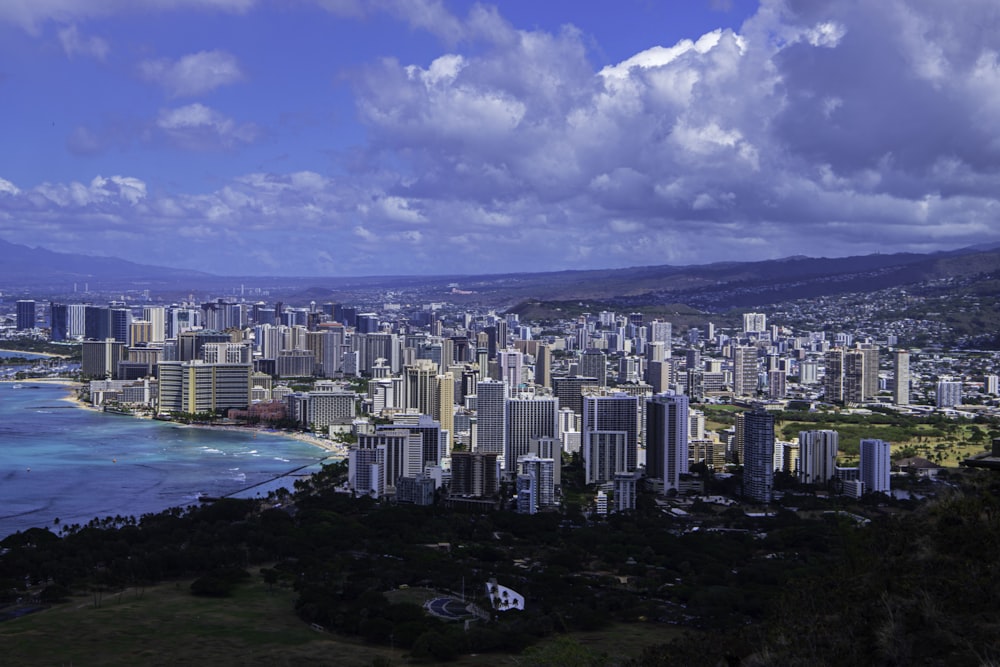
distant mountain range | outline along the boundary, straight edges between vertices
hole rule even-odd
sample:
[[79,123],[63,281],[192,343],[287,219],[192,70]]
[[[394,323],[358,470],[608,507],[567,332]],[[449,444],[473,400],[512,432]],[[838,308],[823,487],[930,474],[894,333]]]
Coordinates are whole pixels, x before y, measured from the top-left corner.
[[203,272],[148,265],[111,257],[99,257],[53,251],[0,241],[0,284],[8,286],[65,286],[73,282],[89,282],[91,287],[112,285],[121,288],[138,283],[193,290],[265,282],[272,288],[280,288],[286,301],[349,299],[366,293],[374,295],[390,290],[412,292],[423,298],[506,308],[544,302],[592,301],[613,304],[619,308],[644,308],[655,305],[681,304],[701,310],[716,311],[739,307],[761,306],[788,300],[901,286],[933,279],[967,277],[1000,271],[1000,246],[976,246],[948,252],[880,254],[839,258],[792,257],[754,262],[730,262],[685,266],[660,266],[487,275],[328,277],[277,278],[273,277],[223,277]]
[[65,284],[69,282],[91,282],[97,284],[116,283],[120,285],[137,281],[162,282],[172,282],[210,277],[208,273],[141,264],[113,257],[101,257],[70,253],[61,253],[0,240],[0,282],[10,285],[23,286]]

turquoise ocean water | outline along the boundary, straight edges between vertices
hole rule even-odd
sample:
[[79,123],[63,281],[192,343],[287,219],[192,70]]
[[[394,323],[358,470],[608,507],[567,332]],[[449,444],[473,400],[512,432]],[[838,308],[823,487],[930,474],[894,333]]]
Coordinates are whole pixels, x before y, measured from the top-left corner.
[[312,466],[295,474],[316,470],[326,452],[313,446],[280,436],[189,427],[86,410],[63,400],[68,394],[67,387],[25,382],[17,389],[10,383],[0,383],[0,537],[31,527],[48,527],[58,532],[60,524],[83,524],[95,517],[143,514],[196,503],[198,495],[223,496],[266,482],[239,495],[243,497],[262,495],[282,485],[290,489],[296,476],[272,480],[302,466]]

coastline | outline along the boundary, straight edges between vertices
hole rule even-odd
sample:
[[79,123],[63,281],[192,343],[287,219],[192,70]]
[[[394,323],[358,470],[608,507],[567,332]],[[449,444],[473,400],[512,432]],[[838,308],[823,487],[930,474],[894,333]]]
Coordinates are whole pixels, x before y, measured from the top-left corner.
[[[186,424],[174,422],[165,422],[181,428],[195,428],[224,431],[256,434],[261,433],[296,440],[319,448],[331,455],[343,458],[347,458],[347,445],[316,436],[310,433],[271,429],[264,427],[253,427],[229,425],[194,424]],[[99,412],[101,409],[79,399],[77,390],[84,384],[73,380],[58,378],[48,379],[41,378],[20,381],[24,383],[42,382],[49,384],[64,385],[67,390],[66,394],[61,400],[68,402],[79,408]],[[134,418],[145,419],[151,419],[151,417],[138,415],[130,415]]]
[[22,354],[29,355],[33,357],[54,358],[61,358],[63,359],[70,358],[66,355],[59,355],[50,353],[38,352],[31,352],[23,350],[16,350],[0,348],[0,353],[6,353],[16,355]]

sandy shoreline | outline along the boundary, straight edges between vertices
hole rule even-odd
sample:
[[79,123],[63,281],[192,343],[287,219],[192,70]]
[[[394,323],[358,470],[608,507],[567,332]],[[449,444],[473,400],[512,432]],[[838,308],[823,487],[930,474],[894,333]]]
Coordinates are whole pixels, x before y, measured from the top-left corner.
[[[325,438],[321,438],[309,433],[270,429],[263,427],[250,427],[230,425],[188,424],[176,422],[166,422],[178,427],[207,429],[255,434],[261,433],[296,440],[319,448],[335,456],[347,458],[347,446],[343,444]],[[101,411],[101,409],[79,399],[77,390],[83,387],[82,383],[71,380],[58,378],[50,379],[42,378],[20,381],[23,385],[37,382],[66,386],[67,394],[60,399],[80,408],[95,411]],[[150,417],[135,415],[134,418],[152,419]]]
[[32,352],[21,350],[13,350],[0,348],[0,353],[6,353],[14,355],[24,354],[33,356],[33,357],[56,358],[60,358],[64,359],[69,358],[68,355],[59,355],[50,353],[38,352]]

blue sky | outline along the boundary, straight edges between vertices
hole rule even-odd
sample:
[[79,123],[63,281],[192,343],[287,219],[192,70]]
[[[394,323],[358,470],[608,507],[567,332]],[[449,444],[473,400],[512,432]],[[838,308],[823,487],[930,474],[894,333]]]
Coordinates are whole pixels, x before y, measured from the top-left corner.
[[34,0],[0,3],[0,238],[13,242],[226,274],[323,275],[482,273],[589,268],[944,249],[1000,240],[1000,14],[992,1],[966,0],[957,12],[934,0],[865,1],[624,0],[614,3],[514,0],[493,4],[435,0],[148,0]]

